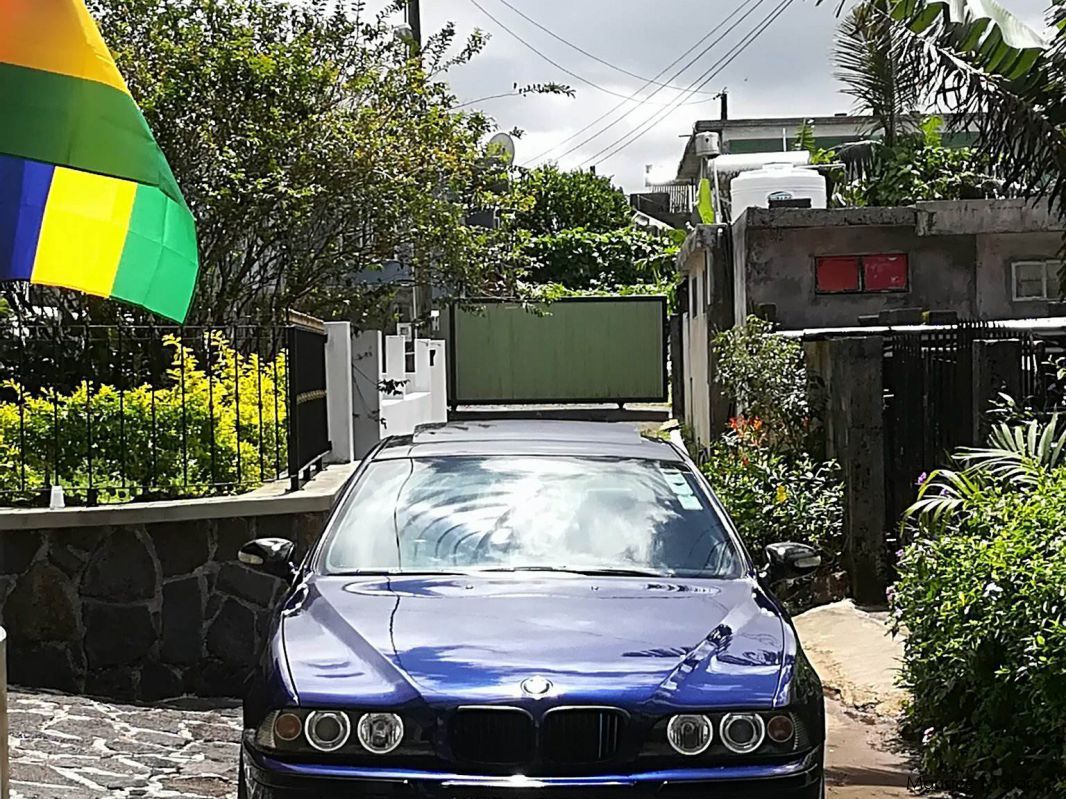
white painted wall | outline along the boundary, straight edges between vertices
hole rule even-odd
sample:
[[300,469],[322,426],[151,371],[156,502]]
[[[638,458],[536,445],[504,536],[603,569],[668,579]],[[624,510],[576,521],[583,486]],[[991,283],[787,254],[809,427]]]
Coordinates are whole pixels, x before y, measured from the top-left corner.
[[[350,362],[353,390],[352,423],[355,457],[362,460],[384,437],[412,434],[418,425],[447,422],[447,365],[445,342],[436,340],[417,340],[414,344],[414,372],[406,372],[405,340],[404,336],[383,336],[380,331],[366,331],[352,338]],[[394,393],[388,394],[381,390],[382,381],[401,382]]]

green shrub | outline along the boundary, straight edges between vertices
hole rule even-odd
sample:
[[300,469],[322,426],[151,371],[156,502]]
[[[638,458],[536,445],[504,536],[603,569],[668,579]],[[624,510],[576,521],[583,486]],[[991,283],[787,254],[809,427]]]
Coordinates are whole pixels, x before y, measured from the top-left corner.
[[752,315],[743,325],[718,334],[712,341],[716,378],[719,389],[736,403],[738,412],[747,418],[760,420],[763,425],[762,443],[772,447],[798,451],[803,450],[809,427],[811,411],[808,400],[808,380],[803,360],[803,351],[799,342],[776,335],[772,324]]
[[90,486],[89,460],[90,428],[92,453],[92,485],[117,489],[102,493],[100,501],[122,501],[145,493],[174,496],[197,496],[213,493],[212,483],[234,492],[251,490],[276,473],[275,463],[287,464],[285,355],[279,355],[277,362],[262,362],[257,355],[242,356],[217,332],[210,342],[212,353],[210,371],[201,365],[193,353],[172,336],[164,342],[172,351],[172,360],[163,386],[141,385],[121,393],[115,387],[84,382],[69,394],[50,392],[33,396],[11,381],[2,386],[22,402],[0,402],[0,491],[5,498],[29,503],[56,479],[67,490],[82,491]]
[[928,783],[985,797],[1020,797],[1042,799],[1066,796],[1066,470],[1040,472],[1028,485],[974,472],[971,487],[954,497],[949,513],[906,549],[899,564],[900,579],[891,598],[898,627],[907,630],[902,678],[913,697],[906,716],[909,729],[922,739],[920,765]]
[[[716,443],[703,470],[737,526],[753,557],[759,560],[766,545],[778,542],[808,543],[821,551],[825,570],[836,570],[842,551],[844,487],[836,463],[818,463],[804,453],[785,456],[766,447],[746,443],[743,434],[734,433]],[[734,421],[734,427],[746,426],[744,422]]]

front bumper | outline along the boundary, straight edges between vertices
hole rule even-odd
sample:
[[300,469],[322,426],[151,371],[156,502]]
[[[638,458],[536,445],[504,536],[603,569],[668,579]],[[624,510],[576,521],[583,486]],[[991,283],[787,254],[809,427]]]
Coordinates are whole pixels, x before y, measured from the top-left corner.
[[747,766],[692,770],[675,770],[622,775],[569,778],[525,778],[485,777],[418,771],[299,765],[273,760],[245,745],[243,759],[244,777],[249,799],[601,799],[778,799],[822,799],[823,753],[820,749],[790,763],[776,766]]

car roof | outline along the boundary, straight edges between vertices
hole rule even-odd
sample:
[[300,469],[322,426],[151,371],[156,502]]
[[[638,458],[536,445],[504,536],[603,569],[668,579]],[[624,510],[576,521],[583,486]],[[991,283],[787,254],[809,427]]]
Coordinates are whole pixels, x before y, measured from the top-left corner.
[[538,420],[474,421],[420,426],[413,435],[389,438],[374,459],[472,456],[549,455],[622,458],[682,462],[682,455],[667,442],[644,437],[633,424]]

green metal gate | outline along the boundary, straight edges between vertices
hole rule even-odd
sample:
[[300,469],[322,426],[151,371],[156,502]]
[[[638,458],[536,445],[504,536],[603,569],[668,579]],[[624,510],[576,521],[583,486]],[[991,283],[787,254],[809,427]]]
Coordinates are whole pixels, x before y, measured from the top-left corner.
[[511,302],[487,301],[451,307],[448,322],[450,375],[449,396],[450,405],[507,404],[575,404],[645,402],[665,402],[668,397],[667,361],[668,353],[667,298],[655,297],[599,297],[563,299],[540,307]]

